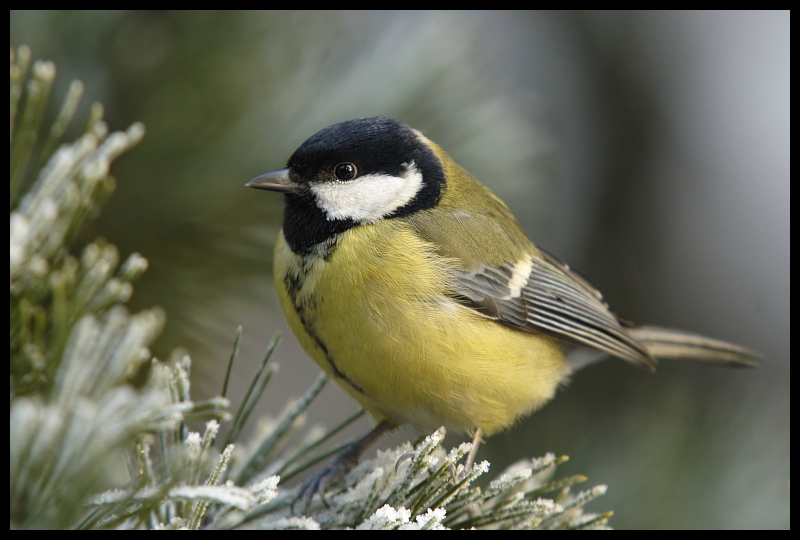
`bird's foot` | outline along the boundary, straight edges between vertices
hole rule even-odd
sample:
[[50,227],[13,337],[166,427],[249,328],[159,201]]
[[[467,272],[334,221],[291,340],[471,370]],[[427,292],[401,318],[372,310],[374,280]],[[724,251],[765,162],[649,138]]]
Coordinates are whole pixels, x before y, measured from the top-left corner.
[[358,464],[359,458],[367,447],[392,426],[386,421],[380,423],[369,433],[346,448],[334,458],[330,464],[316,473],[304,483],[292,505],[292,512],[297,501],[302,501],[303,514],[306,515],[315,494],[319,494],[320,499],[325,506],[330,507],[324,495],[333,485]]
[[357,465],[359,456],[355,455],[347,449],[335,457],[332,462],[314,474],[302,485],[292,506],[293,511],[296,504],[301,501],[303,515],[307,514],[313,498],[315,494],[319,494],[320,500],[326,507],[330,507],[325,495],[328,490],[341,479],[348,472]]

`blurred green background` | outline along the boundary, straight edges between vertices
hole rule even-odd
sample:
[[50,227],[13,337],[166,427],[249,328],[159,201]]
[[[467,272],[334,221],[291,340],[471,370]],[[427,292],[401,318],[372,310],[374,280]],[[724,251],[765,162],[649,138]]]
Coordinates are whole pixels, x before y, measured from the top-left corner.
[[[611,489],[592,508],[615,510],[611,525],[620,528],[789,528],[789,12],[482,12],[324,13],[312,12],[10,12],[10,43],[30,45],[36,58],[54,60],[59,71],[54,96],[61,96],[72,78],[84,80],[88,100],[103,102],[111,129],[120,129],[139,119],[148,127],[144,143],[114,164],[119,189],[82,241],[102,235],[117,244],[124,256],[137,250],[150,260],[150,269],[137,287],[131,308],[162,305],[169,321],[154,353],[164,358],[176,345],[188,349],[194,360],[194,397],[217,395],[236,325],[244,324],[243,350],[232,381],[245,386],[271,333],[280,328],[286,337],[277,355],[282,369],[260,408],[275,415],[288,397],[301,393],[318,373],[286,329],[271,283],[271,250],[281,221],[282,198],[242,187],[251,176],[283,166],[290,153],[309,135],[336,121],[380,114],[397,118],[424,132],[506,201],[533,240],[577,268],[602,290],[614,310],[636,321],[689,329],[761,350],[766,361],[759,370],[722,370],[693,365],[662,364],[655,376],[614,359],[585,369],[549,406],[483,446],[478,457],[490,460],[495,473],[517,459],[550,451],[572,456],[566,472],[583,473]],[[312,408],[310,421],[334,425],[357,407],[331,384]],[[416,435],[408,427],[384,445]],[[364,419],[349,434],[367,431]]]

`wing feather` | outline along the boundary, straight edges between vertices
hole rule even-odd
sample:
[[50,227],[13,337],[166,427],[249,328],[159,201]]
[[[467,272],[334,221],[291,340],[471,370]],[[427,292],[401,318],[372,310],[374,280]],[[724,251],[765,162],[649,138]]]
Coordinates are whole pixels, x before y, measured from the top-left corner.
[[517,291],[511,285],[517,265],[508,261],[499,266],[484,265],[476,272],[460,271],[456,297],[461,301],[476,308],[480,313],[512,328],[531,333],[544,333],[574,344],[597,349],[632,362],[652,368],[656,361],[643,346],[629,336],[618,320],[602,301],[602,296],[584,280],[574,280],[572,274],[566,272],[546,259],[530,256],[530,271],[522,287]]
[[[560,340],[600,350],[652,369],[655,360],[642,345],[632,338],[603,301],[602,295],[583,278],[553,256],[534,247],[523,233],[506,207],[484,187],[467,175],[448,186],[448,195],[437,212],[417,212],[407,217],[407,223],[424,239],[430,242],[436,253],[455,267],[456,280],[451,289],[452,296],[484,316],[522,332],[547,334]],[[464,195],[471,190],[472,196]]]

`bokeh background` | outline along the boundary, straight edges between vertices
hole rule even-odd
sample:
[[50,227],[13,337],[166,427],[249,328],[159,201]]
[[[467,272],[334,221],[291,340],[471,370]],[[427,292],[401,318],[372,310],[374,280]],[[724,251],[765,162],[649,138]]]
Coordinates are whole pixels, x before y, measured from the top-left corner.
[[[608,483],[608,494],[592,504],[595,510],[614,509],[613,526],[621,528],[789,528],[789,297],[789,12],[424,12],[382,13],[282,12],[10,12],[10,43],[31,45],[35,58],[52,59],[58,67],[57,97],[74,77],[84,81],[88,100],[103,101],[111,128],[120,129],[139,119],[148,126],[144,143],[114,164],[119,189],[82,241],[102,235],[118,245],[123,255],[139,250],[151,264],[134,294],[133,309],[161,304],[169,320],[154,352],[162,358],[179,345],[194,357],[194,397],[217,395],[236,325],[244,325],[243,347],[232,380],[239,388],[247,383],[272,332],[282,329],[285,338],[276,356],[282,368],[260,406],[262,414],[276,414],[288,398],[300,394],[318,373],[286,328],[271,285],[271,250],[283,214],[281,197],[243,188],[244,182],[258,173],[282,167],[293,149],[318,129],[345,119],[381,114],[397,118],[423,131],[508,203],[530,237],[593,280],[616,311],[636,321],[689,329],[749,346],[764,353],[759,370],[726,370],[663,362],[655,376],[613,359],[585,369],[546,408],[483,445],[479,457],[491,460],[495,473],[517,459],[550,451],[572,456],[565,472],[588,474],[591,484]],[[337,423],[358,408],[331,384],[309,412],[309,422]],[[384,445],[417,435],[408,427]],[[370,423],[364,418],[348,434],[365,433]]]

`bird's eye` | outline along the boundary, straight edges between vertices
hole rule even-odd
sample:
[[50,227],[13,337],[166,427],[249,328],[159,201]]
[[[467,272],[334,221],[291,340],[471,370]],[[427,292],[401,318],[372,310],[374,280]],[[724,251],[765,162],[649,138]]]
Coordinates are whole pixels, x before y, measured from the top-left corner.
[[336,166],[334,172],[337,179],[344,181],[351,180],[357,176],[357,169],[354,163],[341,163]]

